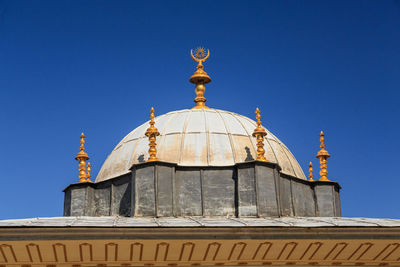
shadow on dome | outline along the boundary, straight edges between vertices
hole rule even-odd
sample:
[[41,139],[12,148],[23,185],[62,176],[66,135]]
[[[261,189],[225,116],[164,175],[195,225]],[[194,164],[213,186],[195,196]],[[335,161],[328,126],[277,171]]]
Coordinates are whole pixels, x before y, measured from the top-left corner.
[[141,163],[145,162],[144,155],[143,154],[138,157],[138,162]]
[[249,161],[253,161],[254,159],[250,152],[250,148],[246,146],[245,148],[246,154],[245,162]]

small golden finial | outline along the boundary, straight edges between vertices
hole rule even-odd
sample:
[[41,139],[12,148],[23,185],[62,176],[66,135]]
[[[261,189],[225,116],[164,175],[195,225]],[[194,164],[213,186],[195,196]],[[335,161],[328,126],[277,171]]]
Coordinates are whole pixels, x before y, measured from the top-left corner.
[[79,162],[79,182],[86,182],[87,175],[86,170],[86,161],[90,158],[84,150],[86,148],[84,147],[85,141],[85,135],[82,133],[80,137],[80,152],[76,155],[75,159]]
[[88,162],[87,167],[87,175],[86,182],[93,182],[90,180],[91,176],[91,166],[90,162]]
[[320,150],[317,154],[316,157],[319,158],[320,162],[320,181],[330,181],[327,177],[328,172],[327,169],[327,160],[330,156],[330,155],[327,150],[325,150],[324,138],[324,134],[321,130],[320,137]]
[[257,108],[255,112],[256,113],[257,125],[257,126],[253,133],[253,136],[256,137],[257,141],[257,156],[256,160],[263,161],[268,161],[264,156],[265,153],[263,140],[264,138],[267,134],[265,130],[261,125],[261,123],[260,118],[261,120],[260,110]]
[[313,165],[311,161],[309,164],[309,181],[314,181],[313,176],[313,167],[312,169]]
[[194,101],[197,105],[192,109],[207,109],[209,108],[205,105],[206,99],[204,96],[205,90],[205,84],[206,84],[212,81],[208,74],[204,71],[204,67],[202,63],[208,59],[210,55],[210,51],[202,47],[200,47],[194,50],[191,50],[191,56],[194,61],[198,62],[197,69],[195,73],[190,77],[190,83],[196,84],[195,91],[197,96]]
[[150,113],[150,123],[149,121],[150,126],[147,130],[145,134],[148,138],[149,136],[149,160],[148,158],[147,162],[153,161],[157,161],[158,160],[156,156],[157,152],[156,147],[156,136],[159,136],[160,134],[158,130],[154,125],[155,124],[154,119],[155,118],[154,113],[155,112],[153,108],[151,108]]

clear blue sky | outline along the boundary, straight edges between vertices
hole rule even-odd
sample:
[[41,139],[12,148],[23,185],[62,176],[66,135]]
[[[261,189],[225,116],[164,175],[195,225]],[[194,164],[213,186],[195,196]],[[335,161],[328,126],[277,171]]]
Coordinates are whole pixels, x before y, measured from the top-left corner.
[[319,131],[325,130],[327,149],[332,156],[328,163],[329,177],[342,185],[342,210],[344,216],[400,218],[400,136],[399,92],[400,88],[400,1],[122,1],[3,1],[0,7],[0,219],[51,216],[62,216],[64,187],[78,180],[77,164],[74,158],[79,149],[79,135],[83,130],[87,137],[87,149],[96,175],[108,154],[125,135],[148,119],[150,107],[154,106],[157,114],[193,107],[194,87],[187,81],[196,68],[188,51],[200,45],[208,47],[212,53],[204,68],[214,80],[207,87],[206,96],[209,106],[234,112],[254,118],[254,109],[260,107],[264,125],[287,145],[306,172],[310,159],[318,166],[315,156],[319,148]]

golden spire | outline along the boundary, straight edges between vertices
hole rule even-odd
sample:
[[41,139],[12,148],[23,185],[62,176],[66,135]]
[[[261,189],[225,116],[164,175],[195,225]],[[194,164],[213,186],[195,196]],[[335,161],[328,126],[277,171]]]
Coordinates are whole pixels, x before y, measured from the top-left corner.
[[320,181],[330,181],[327,177],[328,172],[327,169],[327,160],[330,156],[330,155],[327,150],[325,150],[324,138],[324,134],[321,130],[320,137],[320,150],[317,154],[316,157],[319,158],[320,162]]
[[151,108],[150,113],[150,123],[149,121],[150,126],[147,130],[145,134],[148,138],[149,136],[149,160],[148,158],[147,162],[153,161],[157,161],[158,160],[156,156],[157,152],[156,147],[156,136],[159,136],[160,134],[158,130],[154,125],[155,124],[154,119],[155,118],[154,113],[155,112],[153,108]]
[[88,162],[87,167],[87,175],[86,182],[93,182],[90,180],[91,176],[91,166],[90,162]]
[[196,106],[192,109],[207,109],[209,108],[205,105],[206,99],[204,96],[205,90],[205,84],[211,82],[211,79],[207,73],[203,69],[204,67],[202,63],[206,61],[209,57],[210,51],[202,47],[200,47],[195,50],[191,50],[191,56],[194,61],[198,62],[197,69],[195,73],[190,77],[190,83],[196,84],[195,91],[197,96],[194,100]]
[[265,153],[263,140],[264,138],[267,134],[265,130],[261,125],[261,123],[260,118],[261,120],[260,110],[257,108],[255,112],[256,113],[257,125],[257,126],[253,133],[253,136],[256,137],[257,141],[257,156],[256,160],[263,161],[268,161],[264,156]]
[[82,133],[80,137],[80,152],[76,155],[75,159],[79,162],[79,182],[86,182],[87,175],[86,170],[86,161],[90,158],[84,150],[86,148],[84,147],[85,141],[85,137],[83,133]]
[[313,172],[312,174],[313,171],[313,167],[312,169],[313,166],[311,161],[309,164],[309,181],[314,181],[313,176]]

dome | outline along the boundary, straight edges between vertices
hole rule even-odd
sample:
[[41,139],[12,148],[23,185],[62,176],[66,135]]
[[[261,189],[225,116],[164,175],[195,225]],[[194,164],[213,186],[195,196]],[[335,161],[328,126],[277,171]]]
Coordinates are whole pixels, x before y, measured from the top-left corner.
[[[161,134],[157,138],[157,156],[160,161],[175,163],[182,166],[231,166],[235,164],[255,160],[256,156],[256,141],[252,134],[256,126],[256,122],[244,116],[226,111],[211,108],[209,109],[187,109],[166,113],[155,118],[155,125]],[[148,121],[128,134],[113,150],[104,163],[97,177],[96,182],[104,181],[128,173],[132,165],[146,161],[148,157],[149,142],[145,134],[146,130],[149,126]],[[279,164],[283,173],[306,180],[305,176],[297,161],[290,151],[282,142],[266,129],[267,133],[264,144],[265,156],[268,161]]]

